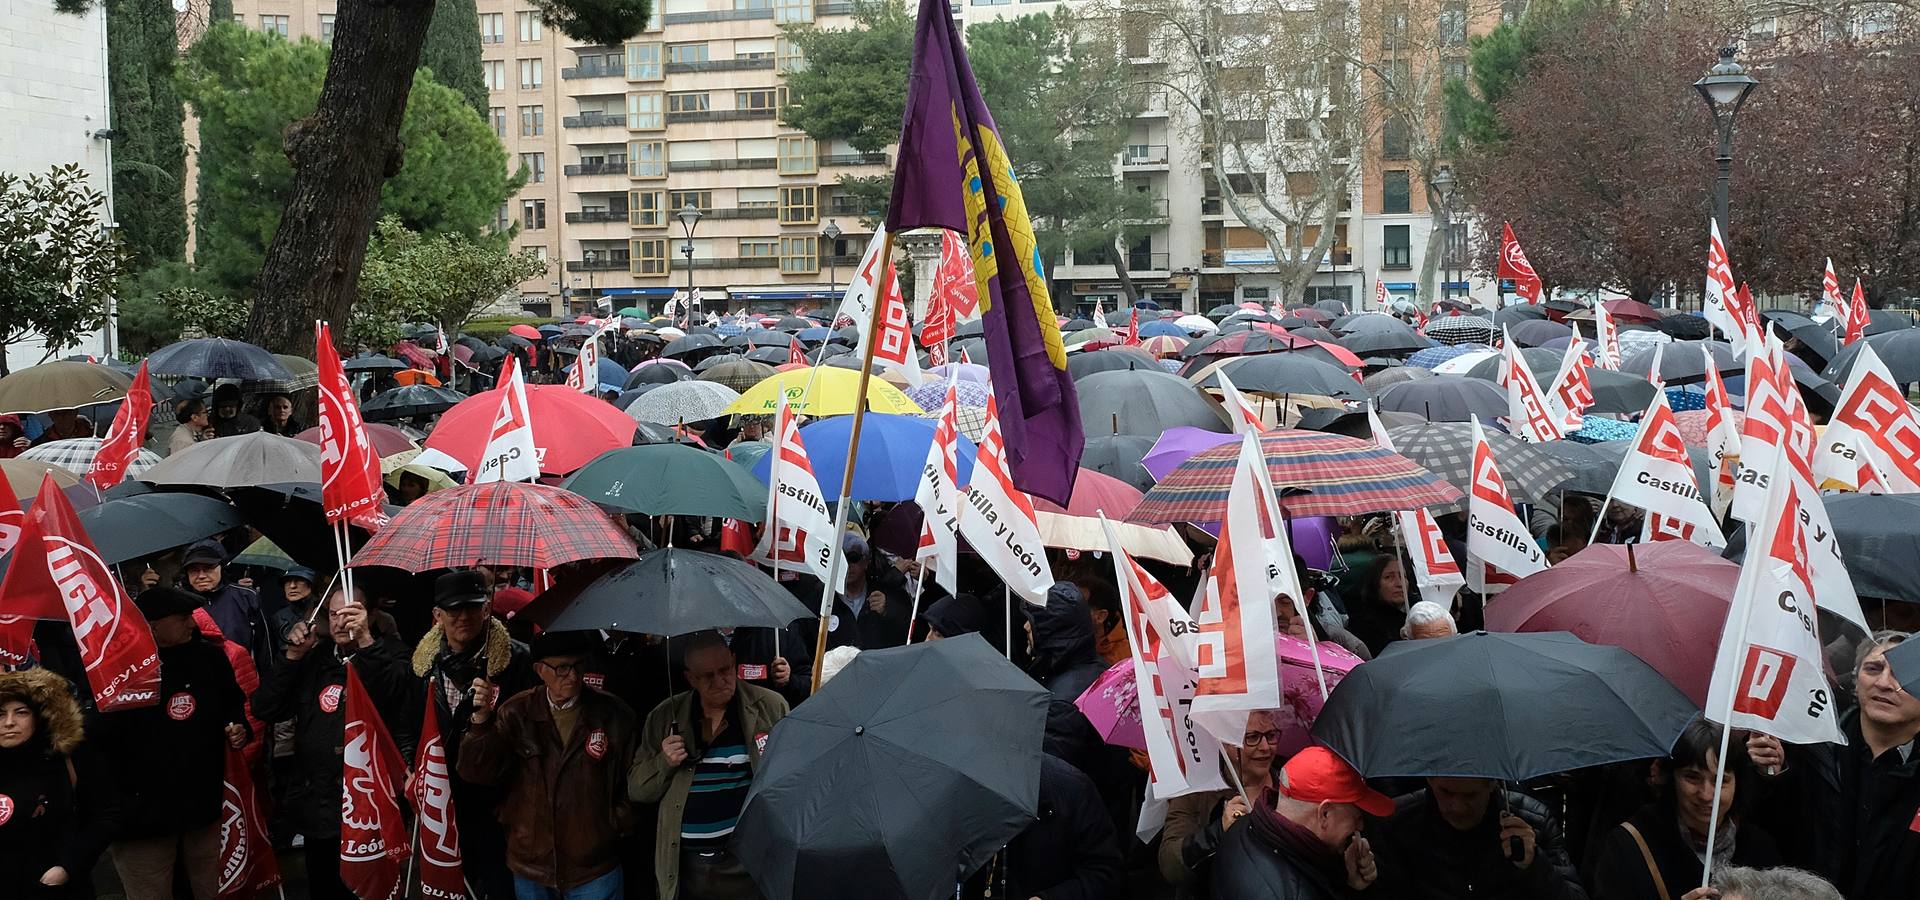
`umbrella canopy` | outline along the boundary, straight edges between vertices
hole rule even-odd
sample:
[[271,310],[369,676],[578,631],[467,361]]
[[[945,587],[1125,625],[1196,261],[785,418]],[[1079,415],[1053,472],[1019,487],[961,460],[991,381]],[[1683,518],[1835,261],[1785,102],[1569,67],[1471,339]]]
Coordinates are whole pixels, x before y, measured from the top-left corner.
[[1621,648],[1589,644],[1568,633],[1496,634],[1480,632],[1432,640],[1396,642],[1374,660],[1350,672],[1333,692],[1312,729],[1313,735],[1367,777],[1472,776],[1519,782],[1548,774],[1617,762],[1665,756],[1699,711],[1680,691],[1648,665]]
[[1661,541],[1638,545],[1594,544],[1544,571],[1522,578],[1486,608],[1487,629],[1505,632],[1569,632],[1589,643],[1621,647],[1661,673],[1697,706],[1704,707],[1718,643],[1701,638],[1714,635],[1724,626],[1741,567],[1690,541]]
[[1776,333],[1784,340],[1797,340],[1809,351],[1816,355],[1822,364],[1832,361],[1839,351],[1839,342],[1829,324],[1817,322],[1807,315],[1793,310],[1761,310],[1760,317],[1774,326]]
[[[774,365],[741,357],[725,361],[716,365],[700,368],[696,379],[722,385],[737,393],[745,391],[776,373]],[[787,353],[784,348],[770,348],[781,354]]]
[[603,558],[630,559],[636,556],[633,541],[603,511],[581,496],[559,488],[521,482],[492,482],[457,486],[432,493],[399,511],[348,563],[354,566],[385,566],[410,571],[492,564],[550,569],[575,561]]
[[[827,365],[793,369],[768,378],[742,394],[725,412],[736,414],[769,415],[776,413],[780,394],[784,392],[793,412],[814,417],[850,415],[859,403],[859,371]],[[869,411],[913,415],[926,412],[902,392],[876,375],[869,379],[865,398]]]
[[1103,514],[1109,519],[1124,549],[1134,556],[1150,558],[1182,566],[1191,565],[1193,552],[1170,526],[1157,528],[1122,521],[1141,502],[1142,492],[1122,481],[1083,467],[1078,473],[1068,504],[1064,507],[1042,498],[1033,498],[1040,535],[1046,547],[1103,552],[1109,544],[1099,517]]
[[[1920,329],[1909,328],[1880,334],[1870,334],[1863,340],[1885,364],[1897,383],[1910,384],[1920,381]],[[1857,343],[1839,351],[1822,374],[1827,380],[1842,385],[1851,370],[1853,362],[1859,353]]]
[[[1399,453],[1459,489],[1463,495],[1445,509],[1433,509],[1435,515],[1465,510],[1464,493],[1470,485],[1473,441],[1470,423],[1433,423],[1389,429],[1391,438]],[[1571,469],[1558,459],[1525,442],[1500,432],[1489,430],[1485,434],[1510,493],[1517,502],[1541,502],[1552,489],[1573,477]]]
[[676,338],[664,346],[660,353],[661,357],[680,357],[724,346],[722,338],[714,334],[701,334],[695,333]]
[[106,563],[115,564],[180,546],[242,526],[245,521],[238,510],[219,500],[198,494],[183,492],[155,492],[109,500],[79,513],[79,519]]
[[1877,598],[1920,603],[1920,530],[1912,526],[1920,517],[1920,494],[1829,493],[1822,496],[1839,546],[1857,593],[1863,598]]
[[[373,422],[367,422],[362,425],[377,455],[386,457],[420,448],[409,435],[396,426]],[[295,439],[321,446],[322,440],[322,429],[318,425],[294,435]]]
[[1075,353],[1068,358],[1068,373],[1076,382],[1095,373],[1111,371],[1146,370],[1160,370],[1157,358],[1141,350],[1122,347],[1114,347],[1098,351]]
[[9,459],[0,459],[0,474],[3,474],[15,496],[20,499],[24,508],[27,498],[36,495],[46,475],[51,474],[58,486],[64,488],[79,484],[80,478],[73,471],[44,462],[17,457]]
[[[563,474],[576,470],[605,450],[632,445],[635,422],[610,404],[562,385],[527,385],[525,389],[534,445],[540,456],[542,473]],[[500,407],[503,387],[474,395],[444,413],[424,445],[457,461],[466,470],[471,471],[485,448]]]
[[466,395],[450,389],[425,385],[409,385],[381,392],[360,406],[363,419],[371,422],[414,417],[444,412],[466,399]]
[[507,330],[509,334],[523,338],[529,341],[537,341],[541,339],[542,335],[539,329],[529,324],[522,324],[511,325]]
[[282,483],[320,481],[320,448],[313,443],[261,432],[249,434],[205,440],[174,453],[141,475],[141,480],[149,483],[229,488]]
[[1138,435],[1111,435],[1100,437],[1091,437],[1086,440],[1080,462],[1082,467],[1117,479],[1143,492],[1153,487],[1154,479],[1141,464],[1142,459],[1151,449],[1158,437]]
[[1157,359],[1176,358],[1179,354],[1191,342],[1185,336],[1159,335],[1146,338],[1140,346],[1141,351]]
[[1471,353],[1490,350],[1486,345],[1474,343],[1434,346],[1415,352],[1406,359],[1405,368],[1418,368],[1431,369],[1451,359]]
[[1433,339],[1419,335],[1396,319],[1374,316],[1368,318],[1386,318],[1398,327],[1390,329],[1374,328],[1345,335],[1337,339],[1339,345],[1357,354],[1388,355],[1410,353],[1435,346]]
[[1654,330],[1668,335],[1675,339],[1686,340],[1696,340],[1710,338],[1713,333],[1713,329],[1703,316],[1696,314],[1684,314],[1665,317],[1651,325]]
[[1711,353],[1715,363],[1715,370],[1723,376],[1738,376],[1744,373],[1744,363],[1724,341],[1674,341],[1664,344],[1640,343],[1623,345],[1620,372],[1644,378],[1648,378],[1656,351],[1660,358],[1660,379],[1670,386],[1703,382],[1706,378],[1706,353]]
[[398,371],[410,368],[411,363],[380,355],[358,356],[345,360],[342,367],[347,371]]
[[669,384],[682,381],[694,380],[696,377],[690,368],[673,360],[654,359],[636,366],[625,379],[624,386],[628,390],[651,384]]
[[[35,446],[20,454],[18,458],[44,462],[77,474],[84,474],[90,471],[93,460],[101,444],[101,438],[75,438],[55,441]],[[161,456],[143,447],[138,450],[136,458],[128,467],[127,474],[131,477],[138,477],[160,462]]]
[[776,725],[739,821],[735,851],[766,897],[861,897],[876,900],[931,900],[952,895],[956,873],[971,873],[1035,819],[1043,761],[1041,749],[1049,695],[975,634],[865,653]]
[[[1586,412],[1630,414],[1644,412],[1657,389],[1643,377],[1599,368],[1588,368],[1588,375],[1595,404]],[[1521,351],[1522,359],[1543,389],[1550,389],[1562,361],[1563,352],[1538,348],[1529,348]],[[1498,382],[1504,361],[1498,354],[1473,364],[1466,375]]]
[[[864,418],[851,495],[856,500],[895,501],[911,500],[918,489],[937,421],[917,416],[877,413],[869,413]],[[816,421],[799,430],[815,475],[827,502],[836,501],[844,475],[852,418],[843,416]],[[957,485],[969,485],[978,448],[963,435],[956,436]],[[771,456],[756,461],[752,473],[763,485],[771,478]]]
[[1456,315],[1431,318],[1422,329],[1422,333],[1443,345],[1453,345],[1467,343],[1491,345],[1498,335],[1498,330],[1490,320],[1478,316]]
[[[1460,491],[1400,454],[1383,449],[1370,441],[1318,432],[1284,429],[1262,433],[1259,441],[1273,484],[1284,491],[1279,499],[1284,510],[1294,516],[1348,516],[1452,503],[1461,499]],[[1238,440],[1229,439],[1217,446],[1194,453],[1162,476],[1129,518],[1150,525],[1221,520],[1241,446]],[[1178,433],[1162,437],[1163,441],[1181,438]],[[1155,465],[1151,454],[1146,465]]]
[[753,565],[734,558],[682,548],[667,547],[648,552],[635,561],[615,568],[590,582],[545,626],[552,631],[605,630],[673,636],[724,627],[763,627],[781,629],[813,614],[770,576]]
[[1186,380],[1157,369],[1150,370],[1112,371],[1093,374],[1080,381],[1077,390],[1081,420],[1088,435],[1123,434],[1157,435],[1173,427],[1188,426],[1221,432],[1229,431],[1229,426],[1219,409]]
[[1606,300],[1602,304],[1616,320],[1649,323],[1657,322],[1664,318],[1661,312],[1643,302],[1631,299]]
[[731,387],[714,381],[692,380],[662,385],[638,397],[626,409],[626,415],[634,421],[669,425],[701,422],[727,415],[729,406],[742,396]]
[[1142,321],[1139,327],[1139,333],[1137,337],[1144,339],[1155,337],[1176,337],[1184,340],[1188,335],[1186,330],[1172,321],[1166,320]]
[[1490,381],[1461,375],[1435,375],[1428,378],[1412,380],[1391,386],[1378,395],[1379,409],[1415,414],[1434,422],[1469,422],[1469,415],[1478,415],[1484,422],[1508,415],[1507,391]]
[[1225,372],[1239,390],[1270,395],[1299,394],[1363,400],[1365,392],[1359,383],[1343,368],[1293,353],[1272,353],[1231,360],[1197,382],[1202,387],[1218,387],[1218,372]]
[[1902,311],[1894,309],[1869,309],[1869,320],[1864,329],[1864,333],[1868,336],[1914,328],[1916,322]]
[[1507,334],[1522,347],[1538,347],[1552,340],[1569,338],[1574,332],[1570,326],[1561,323],[1543,320],[1527,320],[1508,325]]
[[250,544],[231,560],[228,565],[268,568],[284,572],[296,565],[295,561],[283,550],[269,538],[261,537]]
[[705,516],[757,522],[766,518],[767,491],[765,485],[756,481],[741,467],[721,454],[682,444],[662,443],[611,450],[600,455],[569,477],[562,486],[598,504],[635,514]]
[[[1271,711],[1282,734],[1274,749],[1278,756],[1288,757],[1310,744],[1310,729],[1323,704],[1314,662],[1316,651],[1330,689],[1363,661],[1336,643],[1322,641],[1313,649],[1303,639],[1277,633],[1275,639],[1280,666],[1282,705]],[[1124,658],[1109,668],[1074,702],[1106,743],[1145,751],[1146,743],[1132,661]]]
[[36,413],[77,408],[122,399],[131,385],[131,377],[111,367],[89,363],[62,360],[44,363],[19,370],[0,379],[0,413]]
[[291,380],[294,376],[269,352],[253,344],[221,338],[204,338],[180,342],[158,350],[148,358],[149,371],[152,376],[173,376],[218,379],[224,378],[248,380]]
[[1622,462],[1622,456],[1602,448],[1610,445],[1585,443],[1569,440],[1554,440],[1531,445],[1560,460],[1574,473],[1572,478],[1558,485],[1559,490],[1604,495],[1610,492],[1613,481]]
[[1187,314],[1174,320],[1173,324],[1190,335],[1196,335],[1210,333],[1217,331],[1219,326],[1212,320],[1198,314]]
[[1492,313],[1491,320],[1495,326],[1505,325],[1510,326],[1529,321],[1546,321],[1549,317],[1548,311],[1542,306],[1518,303],[1496,310]]
[[763,346],[752,349],[745,355],[745,359],[767,364],[771,368],[787,363],[791,354],[789,347],[779,346]]

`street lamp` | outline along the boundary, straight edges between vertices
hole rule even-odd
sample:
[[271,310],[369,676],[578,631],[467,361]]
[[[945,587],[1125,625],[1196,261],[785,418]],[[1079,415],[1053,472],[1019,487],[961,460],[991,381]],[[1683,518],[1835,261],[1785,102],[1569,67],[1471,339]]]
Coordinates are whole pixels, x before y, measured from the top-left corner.
[[1715,191],[1715,217],[1724,238],[1728,230],[1730,176],[1731,172],[1734,120],[1738,111],[1759,82],[1748,74],[1735,60],[1736,48],[1730,45],[1718,50],[1718,62],[1693,85],[1709,108],[1715,122],[1718,137],[1716,160],[1718,169]]
[[684,229],[685,239],[681,249],[687,261],[687,283],[688,320],[689,326],[694,322],[692,305],[694,301],[693,262],[694,245],[692,241],[695,229],[703,214],[690,200],[683,207],[677,216]]
[[586,270],[589,283],[589,299],[595,294],[595,286],[594,281],[596,267],[600,256],[599,251],[592,249],[585,249],[583,253],[584,266]]
[[1441,288],[1441,300],[1449,296],[1451,243],[1451,204],[1456,185],[1456,181],[1449,165],[1442,164],[1429,180],[1430,185],[1441,200],[1443,247],[1443,254],[1440,263],[1442,283]]
[[830,220],[823,231],[822,236],[829,244],[827,256],[830,278],[829,297],[837,292],[837,256],[834,245],[843,232],[836,223]]

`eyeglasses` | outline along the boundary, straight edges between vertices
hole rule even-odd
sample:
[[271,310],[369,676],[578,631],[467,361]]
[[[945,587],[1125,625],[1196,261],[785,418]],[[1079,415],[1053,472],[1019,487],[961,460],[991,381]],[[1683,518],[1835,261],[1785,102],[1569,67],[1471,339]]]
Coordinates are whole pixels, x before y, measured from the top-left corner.
[[543,661],[538,664],[551,672],[557,677],[572,677],[578,670],[578,665],[568,663],[554,664]]
[[1277,745],[1283,734],[1281,730],[1276,729],[1258,732],[1247,732],[1244,736],[1244,746],[1251,746],[1262,743],[1269,745]]

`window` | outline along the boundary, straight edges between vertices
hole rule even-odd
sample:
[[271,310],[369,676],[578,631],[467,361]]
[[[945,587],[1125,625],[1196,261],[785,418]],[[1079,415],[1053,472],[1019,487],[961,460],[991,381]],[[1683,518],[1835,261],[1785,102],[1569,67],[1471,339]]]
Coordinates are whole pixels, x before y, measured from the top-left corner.
[[509,230],[512,224],[508,203],[502,202],[496,209],[491,231],[497,234],[504,234]]
[[1440,44],[1450,46],[1460,46],[1466,44],[1467,30],[1467,13],[1464,4],[1450,3],[1440,11],[1437,24],[1437,37]]
[[545,179],[545,152],[540,152],[519,154],[522,166],[528,170],[530,183],[543,183]]
[[779,201],[778,189],[770,187],[762,188],[738,188],[736,204],[741,209],[758,209],[769,210],[777,208]]
[[1456,80],[1465,81],[1469,75],[1469,65],[1467,59],[1455,57],[1444,60],[1442,64],[1444,79],[1448,81]]
[[1468,264],[1468,226],[1463,223],[1454,223],[1449,225],[1446,235],[1443,264],[1450,268],[1465,268]]
[[744,60],[770,60],[774,58],[776,39],[760,38],[752,39],[737,39],[733,41],[733,54],[735,59]]
[[260,30],[265,33],[276,34],[284,38],[288,36],[289,30],[289,17],[285,15],[260,15]]
[[813,185],[802,187],[780,187],[780,224],[812,224],[817,222],[816,189]]
[[637,141],[629,143],[629,166],[632,177],[650,179],[664,179],[667,173],[667,155],[665,141]]
[[779,23],[801,23],[813,21],[814,6],[812,0],[774,0],[774,20]]
[[544,262],[548,259],[549,249],[546,245],[537,245],[528,248],[537,260]]
[[504,90],[506,86],[505,61],[501,60],[491,60],[482,62],[485,79],[490,90],[496,91]]
[[321,13],[319,17],[319,37],[322,43],[329,43],[333,40],[335,25],[335,14]]
[[530,89],[542,87],[543,82],[543,59],[519,59],[519,81],[521,89]]
[[772,8],[772,0],[733,0],[733,9],[737,11],[766,10]]
[[770,259],[780,256],[780,241],[771,239],[741,239],[738,243],[738,256],[743,259]]
[[504,13],[487,13],[479,15],[481,39],[483,44],[496,44],[504,42]]
[[1404,170],[1382,172],[1382,187],[1381,212],[1386,213],[1410,213],[1411,207],[1410,174]]
[[489,111],[490,122],[497,137],[505,137],[507,132],[507,111],[505,107],[491,107]]
[[650,3],[648,17],[642,28],[642,32],[659,32],[663,30],[664,24],[662,3]]
[[708,92],[681,92],[667,94],[668,106],[668,112],[676,114],[681,113],[706,112],[710,109],[710,100]]
[[1383,267],[1390,269],[1411,269],[1411,242],[1409,225],[1388,225],[1383,227],[1382,241],[1383,251]]
[[637,275],[663,275],[667,273],[667,240],[662,238],[650,238],[630,240],[631,272]]
[[1518,21],[1525,15],[1528,5],[1527,0],[1501,0],[1501,23],[1510,23]]
[[520,136],[538,136],[544,134],[544,107],[540,105],[520,106]]
[[663,112],[664,95],[658,91],[628,94],[628,122],[630,130],[655,131],[664,129],[665,125]]
[[1408,28],[1408,11],[1405,6],[1396,3],[1383,10],[1381,27],[1382,49],[1390,51],[1398,49],[1405,45]]
[[677,64],[707,62],[709,58],[709,45],[705,42],[667,44],[667,62]]
[[742,90],[736,91],[735,109],[740,110],[769,111],[774,110],[777,102],[775,89],[764,89]]
[[735,141],[734,156],[739,160],[773,160],[777,158],[778,152],[778,141],[773,138],[742,138]]
[[540,230],[546,228],[546,201],[542,199],[522,200],[522,227],[527,230]]
[[244,27],[245,21],[244,14],[238,13],[234,13],[232,16],[232,22],[237,25]]
[[657,81],[664,78],[662,64],[663,44],[656,42],[627,44],[626,51],[627,78],[631,81]]
[[799,45],[783,36],[776,38],[775,49],[776,68],[779,72],[788,73],[800,71],[805,68],[805,60]]
[[1386,120],[1382,126],[1382,157],[1388,160],[1404,160],[1410,157],[1411,128],[1405,117],[1395,116]]
[[540,13],[531,11],[516,12],[519,41],[525,43],[538,42],[543,39],[543,21]]
[[1382,88],[1384,94],[1389,98],[1396,98],[1400,91],[1413,86],[1411,77],[1409,60],[1404,59],[1389,60],[1382,76],[1383,81]]
[[786,274],[813,274],[819,271],[817,252],[817,238],[812,236],[802,237],[783,237],[779,239],[780,251],[780,270]]
[[[1011,3],[1013,0],[973,0],[973,5],[980,6],[1006,5]],[[1142,54],[1143,58],[1146,55]]]
[[696,190],[694,191],[674,191],[669,194],[669,207],[676,214],[690,203],[704,214],[712,213],[712,190]]
[[634,227],[653,228],[664,227],[667,223],[664,192],[660,190],[629,190],[629,224]]
[[778,169],[781,174],[812,174],[817,171],[818,159],[815,141],[811,138],[804,136],[782,137],[778,139]]
[[1287,140],[1306,140],[1310,138],[1311,134],[1310,126],[1307,120],[1302,118],[1288,118],[1285,123],[1285,135]]

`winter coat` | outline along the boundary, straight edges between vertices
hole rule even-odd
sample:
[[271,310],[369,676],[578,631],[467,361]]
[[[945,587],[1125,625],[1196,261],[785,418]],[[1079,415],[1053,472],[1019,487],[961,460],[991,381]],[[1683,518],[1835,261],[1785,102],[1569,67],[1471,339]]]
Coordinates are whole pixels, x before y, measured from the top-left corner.
[[[1644,839],[1669,896],[1676,898],[1701,885],[1704,863],[1683,835],[1672,803],[1654,802],[1644,806],[1626,822],[1613,828],[1599,838],[1586,865],[1588,890],[1591,900],[1639,900],[1660,895],[1639,845],[1624,827],[1631,823]],[[1753,868],[1772,868],[1782,864],[1778,849],[1765,830],[1745,824],[1736,825],[1732,865]]]
[[503,703],[485,723],[470,724],[458,755],[457,774],[466,781],[502,788],[506,798],[496,811],[507,832],[507,866],[517,876],[564,892],[603,876],[619,865],[619,838],[632,831],[633,813],[626,799],[626,780],[636,749],[635,715],[624,703],[610,695],[586,688],[577,699],[579,720],[563,746],[544,686],[527,689]]
[[[1214,859],[1211,887],[1212,896],[1237,900],[1339,900],[1349,897],[1344,862],[1339,853],[1325,846],[1318,837],[1281,817],[1274,809],[1274,795],[1270,790],[1254,803],[1253,810],[1229,828]],[[1368,895],[1379,893],[1369,889]]]
[[245,705],[250,734],[243,751],[249,766],[260,763],[269,729],[252,712],[251,696],[259,687],[262,680],[247,648],[224,637],[205,608],[194,610],[193,618],[201,635],[221,648],[231,666],[238,687],[247,699]]
[[256,669],[263,671],[273,667],[278,644],[277,637],[271,629],[259,595],[251,589],[234,584],[224,582],[212,592],[200,595],[206,602],[206,608],[220,632],[228,639],[247,648],[255,663]]
[[1074,702],[1105,670],[1097,654],[1091,615],[1074,584],[1057,583],[1049,590],[1045,607],[1024,606],[1032,625],[1033,657],[1030,674],[1050,692],[1044,750],[1091,774],[1100,774],[1091,767],[1106,748],[1091,723]]
[[[658,804],[657,817],[658,838],[655,844],[655,873],[660,900],[676,900],[679,883],[680,838],[685,808],[694,773],[694,765],[704,753],[700,736],[704,733],[695,693],[685,692],[669,698],[650,712],[641,730],[639,749],[628,780],[629,797],[639,803]],[[768,734],[789,709],[785,700],[777,693],[739,681],[727,714],[746,738],[750,767],[757,770]],[[670,766],[660,748],[675,726],[686,741],[688,759],[679,766]]]
[[[828,650],[843,646],[855,646],[864,651],[905,645],[911,621],[912,601],[904,576],[876,553],[869,562],[867,581],[859,596],[852,601],[861,604],[857,616],[847,598],[836,595],[829,618]],[[819,579],[802,577],[782,584],[810,609],[816,609],[822,588]],[[866,595],[878,591],[886,596],[886,611],[877,614],[865,606]],[[808,618],[799,625],[809,647],[814,644],[818,620]]]
[[[461,742],[467,729],[472,708],[468,693],[473,680],[482,675],[480,663],[484,657],[485,677],[498,689],[501,702],[541,683],[533,671],[528,646],[513,639],[501,621],[489,618],[483,644],[463,654],[455,654],[447,646],[443,631],[437,624],[423,636],[414,649],[410,662],[413,674],[425,680],[425,694],[436,710],[449,759],[457,759]],[[455,778],[457,792],[461,781]]]
[[418,734],[417,697],[419,683],[408,667],[405,649],[392,638],[377,638],[371,646],[353,651],[344,661],[336,647],[322,642],[297,661],[282,657],[253,696],[254,713],[266,721],[294,720],[294,778],[284,802],[308,842],[337,840],[341,807],[341,780],[345,718],[344,700],[345,664],[353,665],[382,720],[402,752],[410,758]]
[[1176,797],[1169,801],[1158,849],[1157,860],[1162,877],[1176,888],[1176,896],[1184,900],[1209,897],[1208,883],[1213,859],[1225,834],[1220,822],[1222,809],[1227,800],[1237,795],[1237,791],[1230,789],[1199,792]]
[[112,764],[121,804],[121,827],[115,839],[135,839],[174,835],[203,828],[220,820],[222,807],[228,724],[247,724],[245,700],[223,648],[198,634],[182,644],[159,649],[161,701],[156,705],[99,714],[97,728],[98,748]]
[[[68,682],[50,669],[30,669],[16,672],[0,672],[0,694],[23,699],[37,712],[37,733],[22,746],[0,752],[0,897],[39,900],[92,897],[89,874],[118,826],[118,810],[111,777],[86,743],[82,715]],[[64,889],[39,885],[44,872],[57,865],[68,871],[70,882]]]
[[1788,865],[1809,868],[1831,881],[1848,900],[1910,900],[1920,896],[1920,831],[1912,826],[1920,817],[1920,739],[1909,743],[1904,761],[1899,748],[1888,750],[1878,761],[1869,759],[1856,708],[1842,715],[1840,722],[1847,744],[1788,745],[1788,764],[1766,801],[1773,820],[1784,826],[1775,831]]
[[[1565,848],[1562,830],[1543,804],[1523,794],[1509,791],[1493,797],[1483,821],[1466,831],[1456,830],[1441,818],[1428,790],[1421,790],[1396,799],[1396,813],[1388,819],[1369,822],[1368,836],[1380,868],[1380,879],[1370,890],[1381,889],[1385,895],[1416,900],[1463,900],[1467,898],[1509,898],[1513,900],[1586,900],[1586,894]],[[1536,832],[1536,848],[1532,862],[1526,869],[1517,868],[1506,856],[1507,849],[1498,838],[1500,812],[1509,807]]]
[[1024,829],[1006,848],[1007,890],[994,896],[1059,900],[1099,900],[1124,896],[1124,865],[1113,827],[1094,783],[1068,763],[1049,755],[1042,758],[1037,820]]

